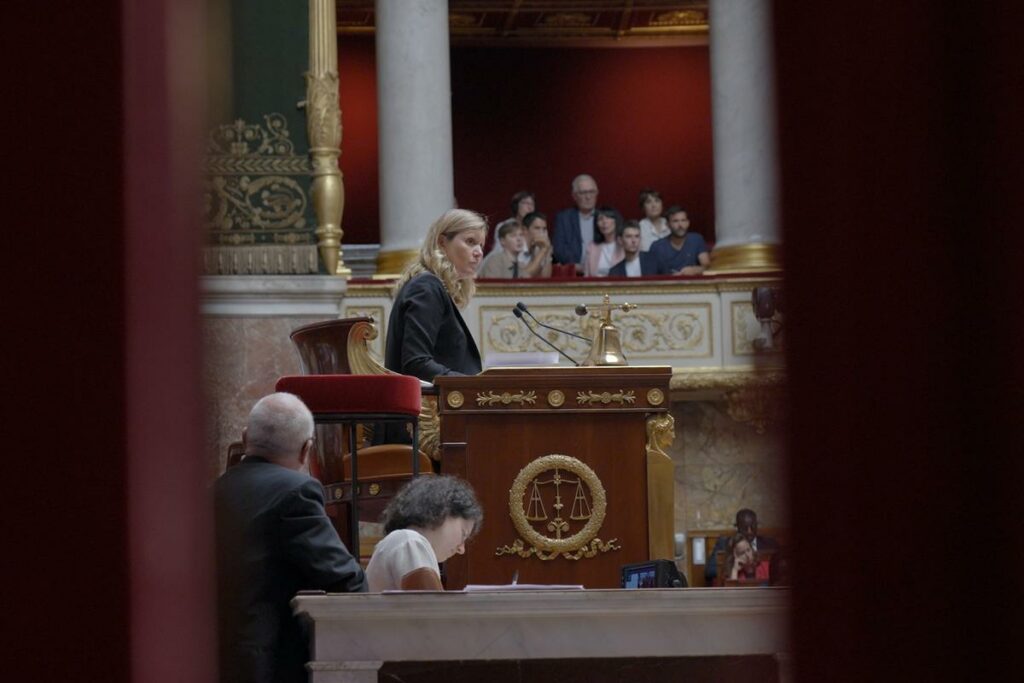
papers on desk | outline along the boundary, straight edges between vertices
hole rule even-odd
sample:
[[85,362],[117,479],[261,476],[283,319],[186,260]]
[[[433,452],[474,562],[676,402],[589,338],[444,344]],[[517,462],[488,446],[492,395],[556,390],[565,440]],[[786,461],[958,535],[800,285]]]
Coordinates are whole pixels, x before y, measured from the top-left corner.
[[514,584],[496,585],[483,585],[469,584],[462,590],[465,592],[493,592],[506,591],[529,590],[584,590],[584,586],[580,585],[539,584],[534,584],[512,583]]
[[488,352],[484,359],[483,370],[493,367],[516,367],[539,366],[557,366],[559,359],[558,353],[554,351],[548,352]]

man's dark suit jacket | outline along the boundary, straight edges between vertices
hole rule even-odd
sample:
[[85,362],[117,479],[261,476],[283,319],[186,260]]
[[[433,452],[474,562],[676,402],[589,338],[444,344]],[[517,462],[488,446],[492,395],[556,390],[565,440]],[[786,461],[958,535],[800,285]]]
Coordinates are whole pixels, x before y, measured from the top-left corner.
[[[717,576],[717,567],[715,561],[718,551],[724,551],[728,549],[728,543],[731,536],[719,536],[711,552],[710,556],[705,558],[705,578],[707,586],[711,586]],[[780,547],[777,541],[771,538],[758,535],[756,538],[756,543],[758,551],[769,551],[778,552]]]
[[469,329],[440,279],[431,273],[421,273],[409,280],[397,294],[389,319],[385,351],[385,366],[395,372],[414,376],[431,383],[436,376],[453,374],[474,375],[481,371],[480,354]]
[[[640,261],[641,275],[645,276],[657,274],[657,263],[654,256],[644,251],[639,251],[638,257]],[[624,259],[609,269],[609,276],[616,277],[626,277],[626,261]]]
[[228,683],[289,683],[309,680],[304,667],[309,658],[308,643],[301,626],[292,614],[289,602],[299,590],[326,590],[332,592],[362,592],[366,590],[365,574],[341,541],[325,512],[322,484],[304,474],[257,457],[247,457],[216,480],[215,491],[221,682]]
[[580,263],[583,255],[583,245],[580,230],[580,217],[579,210],[574,207],[559,212],[556,216],[554,231],[552,238],[553,258],[555,262],[565,264]]

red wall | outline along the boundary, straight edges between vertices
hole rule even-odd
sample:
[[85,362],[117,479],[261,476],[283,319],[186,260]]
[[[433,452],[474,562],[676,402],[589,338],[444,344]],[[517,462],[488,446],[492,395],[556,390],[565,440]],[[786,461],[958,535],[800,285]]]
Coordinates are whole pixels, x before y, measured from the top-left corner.
[[[594,174],[601,190],[600,202],[615,205],[628,217],[640,217],[637,194],[644,185],[660,189],[667,203],[679,202],[689,209],[695,230],[713,240],[714,230],[709,57],[707,47],[654,49],[453,48],[451,65],[454,142],[455,192],[460,206],[484,212],[495,222],[507,216],[510,196],[522,188],[536,192],[540,209],[551,214],[571,204],[570,179],[582,171]],[[342,38],[339,43],[339,67],[345,134],[341,164],[346,183],[345,240],[354,243],[378,242],[376,91],[372,39]]]

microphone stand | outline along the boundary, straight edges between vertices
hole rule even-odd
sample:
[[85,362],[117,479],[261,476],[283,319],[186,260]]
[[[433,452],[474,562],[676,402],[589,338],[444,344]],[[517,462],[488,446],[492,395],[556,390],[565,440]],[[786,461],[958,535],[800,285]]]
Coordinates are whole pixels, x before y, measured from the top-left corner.
[[555,350],[561,355],[571,362],[575,366],[579,366],[579,363],[563,351],[550,341],[538,333],[528,322],[523,316],[523,311],[518,308],[514,308],[513,313],[517,318],[521,320],[528,329],[536,336],[549,346]]
[[518,302],[515,307],[515,310],[517,310],[528,315],[536,324],[556,332],[579,339],[585,342],[589,345],[592,344],[592,341],[580,335],[548,325],[540,321],[531,313],[523,302]]

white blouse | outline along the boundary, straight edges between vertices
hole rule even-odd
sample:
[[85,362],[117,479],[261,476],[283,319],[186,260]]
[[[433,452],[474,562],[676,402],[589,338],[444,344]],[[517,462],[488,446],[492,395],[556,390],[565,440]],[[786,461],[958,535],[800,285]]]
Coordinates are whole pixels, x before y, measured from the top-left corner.
[[656,224],[647,218],[642,219],[639,223],[641,235],[641,244],[640,249],[643,251],[648,251],[653,242],[666,236],[671,232],[666,221],[665,217],[659,217]]
[[431,569],[440,577],[440,570],[436,555],[428,540],[422,534],[410,529],[398,529],[390,533],[378,542],[366,569],[369,592],[379,592],[387,590],[400,590],[402,578],[412,572],[425,567]]

